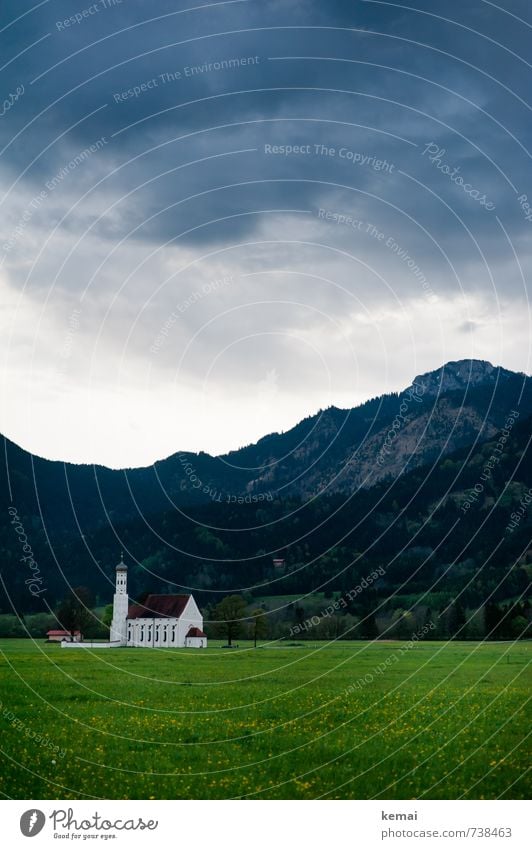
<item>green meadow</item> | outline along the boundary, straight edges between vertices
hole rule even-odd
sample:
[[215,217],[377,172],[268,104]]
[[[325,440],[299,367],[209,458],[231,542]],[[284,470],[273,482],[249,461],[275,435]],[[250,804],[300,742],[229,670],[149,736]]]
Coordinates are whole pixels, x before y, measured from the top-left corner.
[[93,798],[129,799],[133,798],[386,799],[528,798],[531,790],[527,778],[531,644],[526,643],[420,642],[411,647],[401,642],[350,642],[261,645],[256,649],[245,643],[230,651],[212,642],[207,650],[120,649],[116,650],[70,650],[30,640],[1,640],[0,645],[0,732],[2,755],[0,790],[6,798],[62,799]]

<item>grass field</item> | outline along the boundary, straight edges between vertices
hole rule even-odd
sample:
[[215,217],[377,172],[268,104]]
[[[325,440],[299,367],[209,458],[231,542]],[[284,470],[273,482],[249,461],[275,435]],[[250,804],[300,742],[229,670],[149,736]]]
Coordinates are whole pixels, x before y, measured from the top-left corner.
[[212,643],[207,650],[62,650],[59,646],[22,640],[4,640],[0,642],[0,737],[3,752],[0,791],[9,798],[277,798],[286,799],[335,798],[527,798],[530,792],[526,738],[530,723],[526,705],[530,688],[530,644],[419,643],[408,649],[404,643],[385,642],[376,644],[349,642],[254,647],[243,644],[229,652]]

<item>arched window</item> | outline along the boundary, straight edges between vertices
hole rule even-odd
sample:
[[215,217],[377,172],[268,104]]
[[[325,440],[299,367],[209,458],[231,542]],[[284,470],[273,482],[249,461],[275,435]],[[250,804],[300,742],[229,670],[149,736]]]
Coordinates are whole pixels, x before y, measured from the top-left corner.
[[144,626],[141,626],[140,631],[140,642],[143,642],[144,640]]
[[155,627],[155,642],[159,642],[159,625],[158,625],[156,626]]
[[165,627],[163,631],[163,642],[166,642],[167,640],[167,628]]

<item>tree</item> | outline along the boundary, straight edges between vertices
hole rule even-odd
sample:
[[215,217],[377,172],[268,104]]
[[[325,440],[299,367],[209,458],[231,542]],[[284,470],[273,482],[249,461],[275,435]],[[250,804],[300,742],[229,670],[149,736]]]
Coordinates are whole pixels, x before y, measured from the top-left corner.
[[269,628],[268,620],[264,610],[260,609],[253,610],[251,625],[251,635],[254,641],[254,647],[256,648],[258,639],[262,639],[267,636]]
[[102,621],[105,626],[110,626],[112,622],[114,612],[114,608],[113,604],[109,604],[105,606],[102,617]]
[[86,587],[76,587],[64,598],[59,607],[56,614],[58,621],[63,629],[69,631],[73,639],[77,629],[82,634],[90,624],[93,618],[92,610],[93,600],[91,593]]
[[358,637],[361,639],[373,640],[379,636],[379,632],[374,612],[370,611],[363,615],[357,627],[358,631]]
[[227,639],[228,646],[232,646],[232,640],[241,633],[243,620],[245,618],[246,604],[245,600],[240,596],[236,595],[232,595],[224,598],[215,608],[215,620],[223,634]]
[[16,616],[8,614],[2,614],[0,617],[0,638],[9,637],[26,637],[27,635],[25,631],[20,618]]
[[393,630],[395,636],[400,639],[411,637],[415,630],[415,618],[411,611],[405,611],[401,609],[397,609],[392,616]]
[[290,605],[294,612],[296,619],[296,624],[301,627],[303,625],[305,617],[305,610],[303,606],[299,605],[296,606]]
[[448,620],[448,627],[450,638],[456,640],[464,637],[465,633],[466,617],[466,613],[460,601],[456,600],[449,609]]
[[468,624],[467,632],[470,639],[481,640],[484,636],[484,613],[482,608],[478,608],[475,612],[471,614]]
[[484,604],[484,619],[485,635],[487,639],[496,639],[499,637],[499,633],[501,621],[501,610],[497,604],[491,601]]
[[430,633],[430,639],[434,639],[434,634],[436,630],[437,626],[436,621],[435,623],[432,610],[429,605],[426,610],[422,628],[423,636],[421,639],[426,639]]
[[31,614],[25,617],[25,621],[28,632],[32,637],[40,637],[45,635],[49,629],[56,627],[56,621],[55,616],[47,613],[37,613],[35,614]]
[[510,631],[512,639],[522,639],[527,638],[529,629],[528,621],[525,617],[521,616],[517,616],[511,620],[510,625]]

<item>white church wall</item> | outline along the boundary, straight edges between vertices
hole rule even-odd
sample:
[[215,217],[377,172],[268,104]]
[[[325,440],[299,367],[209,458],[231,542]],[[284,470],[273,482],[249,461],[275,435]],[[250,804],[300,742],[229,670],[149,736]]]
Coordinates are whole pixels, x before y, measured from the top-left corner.
[[203,628],[203,618],[192,596],[190,596],[188,601],[179,620],[179,646],[186,647],[186,637],[191,627],[198,627],[201,631]]
[[128,645],[138,647],[184,647],[184,641],[179,641],[179,620],[175,618],[137,618],[133,620],[128,620]]

